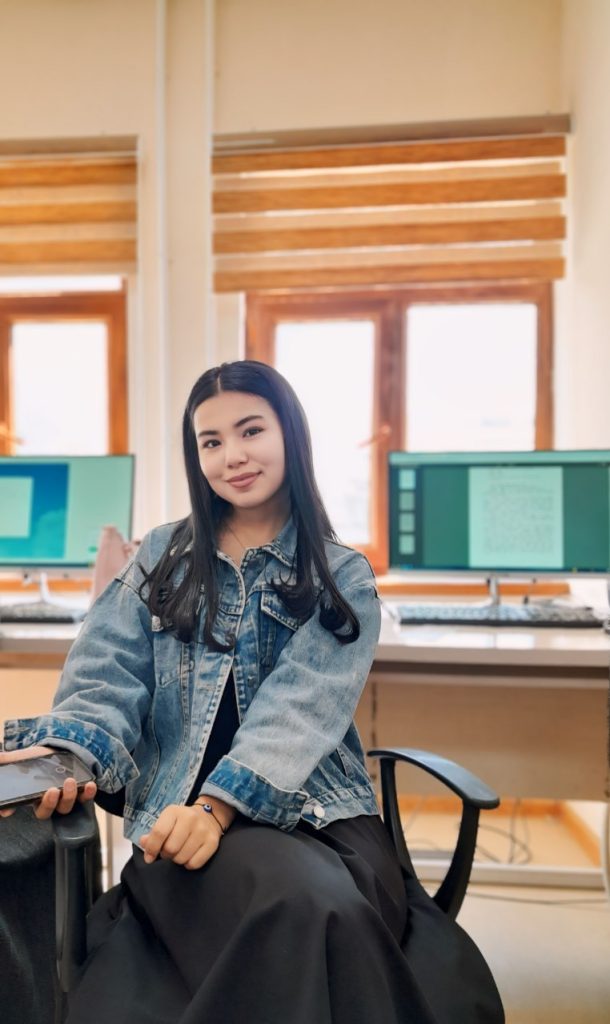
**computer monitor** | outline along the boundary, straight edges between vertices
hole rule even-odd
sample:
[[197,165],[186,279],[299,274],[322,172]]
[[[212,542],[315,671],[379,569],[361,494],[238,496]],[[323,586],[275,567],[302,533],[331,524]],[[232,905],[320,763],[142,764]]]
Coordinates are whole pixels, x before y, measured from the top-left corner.
[[94,563],[101,531],[106,524],[116,526],[126,539],[131,539],[133,497],[134,459],[133,455],[110,455],[106,456],[0,456],[0,570],[31,571],[36,569],[65,572],[86,569]]
[[570,451],[423,453],[391,452],[389,456],[389,561],[391,569],[443,573],[473,573],[486,576],[513,574],[524,576],[585,574],[602,576],[610,573],[610,450],[574,450]]

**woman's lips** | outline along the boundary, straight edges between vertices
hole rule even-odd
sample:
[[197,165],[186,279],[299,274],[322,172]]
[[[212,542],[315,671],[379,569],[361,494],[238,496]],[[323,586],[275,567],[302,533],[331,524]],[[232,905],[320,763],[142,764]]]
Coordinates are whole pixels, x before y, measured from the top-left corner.
[[252,473],[241,477],[230,480],[228,482],[231,486],[241,490],[245,489],[251,485],[257,478],[259,474],[257,473]]

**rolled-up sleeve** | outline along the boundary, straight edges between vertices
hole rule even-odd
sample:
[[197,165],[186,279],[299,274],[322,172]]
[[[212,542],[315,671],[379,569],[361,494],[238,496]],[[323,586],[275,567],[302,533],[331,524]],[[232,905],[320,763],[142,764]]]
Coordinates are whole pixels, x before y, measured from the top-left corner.
[[220,760],[202,787],[202,793],[223,799],[249,817],[289,830],[297,824],[309,795],[304,788],[306,781],[322,759],[333,752],[342,741],[351,723],[373,661],[380,630],[380,608],[372,570],[364,557],[354,552],[336,578],[336,584],[360,621],[360,635],[356,641],[342,645],[335,635],[320,624],[318,610],[286,643],[274,667],[258,689],[235,736],[229,753]]
[[143,578],[133,562],[122,575],[108,586],[89,611],[83,626],[69,653],[50,713],[34,718],[7,720],[4,727],[4,746],[8,751],[40,744],[71,749],[93,770],[99,787],[108,792],[116,792],[137,776],[138,771],[130,753],[134,749],[141,734],[142,724],[149,710],[154,686],[154,670],[150,616],[147,608],[137,592],[138,578]]

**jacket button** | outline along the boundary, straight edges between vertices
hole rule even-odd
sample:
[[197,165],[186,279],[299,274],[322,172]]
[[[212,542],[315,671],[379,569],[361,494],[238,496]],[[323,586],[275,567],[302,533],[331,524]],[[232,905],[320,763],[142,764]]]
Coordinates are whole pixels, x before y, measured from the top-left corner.
[[319,805],[315,805],[313,809],[313,814],[319,819],[323,819],[325,816],[325,811],[323,807]]

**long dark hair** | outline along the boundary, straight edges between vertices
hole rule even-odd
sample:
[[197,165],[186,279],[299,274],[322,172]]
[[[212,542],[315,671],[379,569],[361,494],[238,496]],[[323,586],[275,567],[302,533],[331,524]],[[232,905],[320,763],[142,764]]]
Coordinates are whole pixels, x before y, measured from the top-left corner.
[[[233,507],[213,491],[201,470],[193,421],[195,411],[203,402],[223,391],[243,392],[262,397],[272,407],[281,425],[285,447],[286,477],[297,534],[297,542],[290,582],[281,578],[271,583],[289,611],[302,623],[313,614],[320,597],[319,622],[344,644],[358,639],[360,628],[355,613],[336,587],[329,568],[324,545],[325,540],[337,541],[314,477],[310,432],[304,411],[292,387],[275,369],[259,361],[243,360],[208,369],[194,384],[188,399],[183,418],[183,449],[192,513],[176,525],[165,553],[150,573],[146,573],[140,592],[152,614],[158,616],[163,627],[173,631],[184,643],[192,640],[203,591],[207,600],[203,638],[214,650],[231,650],[214,636],[214,625],[218,608],[216,541],[220,527]],[[314,569],[321,583],[322,593],[314,582]]]

